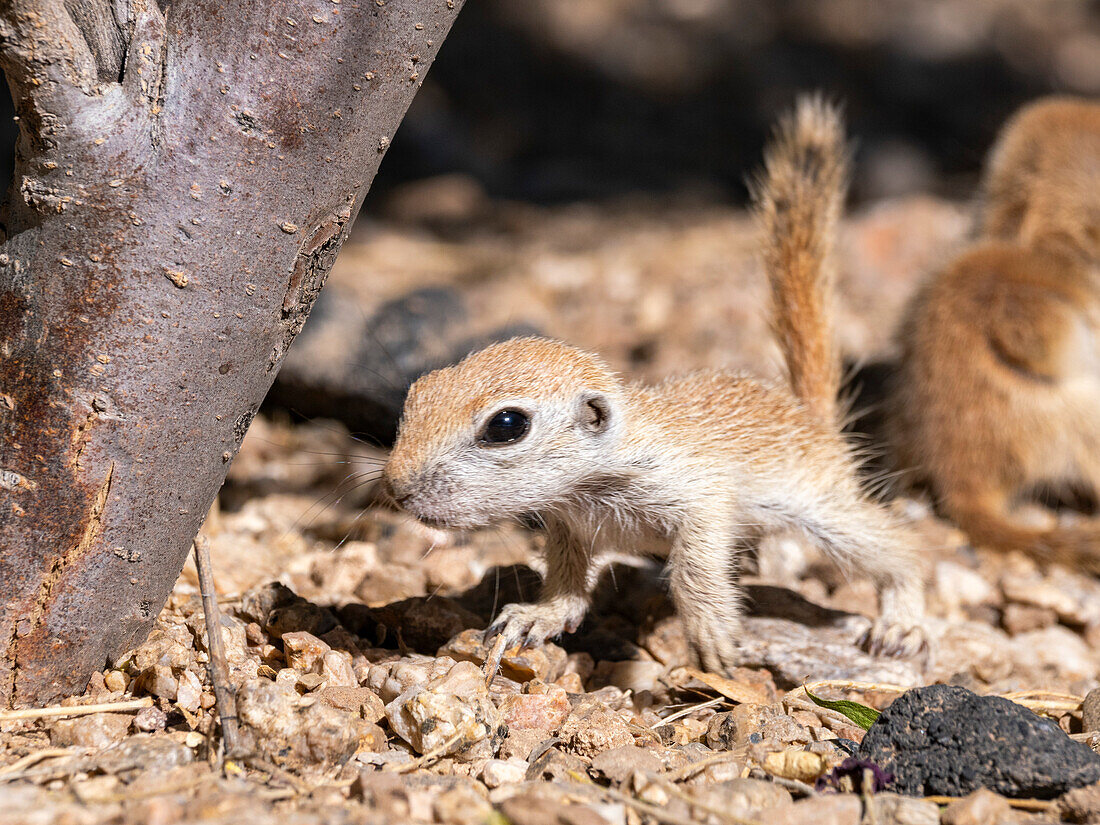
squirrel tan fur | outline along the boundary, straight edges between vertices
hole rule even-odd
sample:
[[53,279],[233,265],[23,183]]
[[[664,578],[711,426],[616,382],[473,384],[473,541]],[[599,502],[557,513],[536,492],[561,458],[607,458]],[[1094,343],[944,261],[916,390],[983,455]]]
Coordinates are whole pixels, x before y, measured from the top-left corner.
[[736,582],[738,552],[749,542],[768,532],[801,529],[839,564],[872,577],[881,590],[881,611],[865,640],[872,652],[907,655],[925,650],[922,586],[911,536],[861,490],[854,461],[835,421],[840,366],[833,346],[831,248],[846,184],[846,149],[839,115],[820,101],[804,100],[776,131],[757,190],[757,211],[764,229],[764,259],[776,297],[777,328],[794,390],[730,372],[705,371],[647,386],[623,382],[597,356],[549,339],[521,337],[496,344],[416,381],[408,394],[396,443],[383,475],[390,493],[409,513],[434,526],[469,529],[535,513],[547,529],[546,574],[538,603],[506,605],[487,632],[487,638],[503,634],[507,645],[534,644],[578,627],[586,613],[603,554],[657,546],[666,551],[670,590],[695,661],[716,673],[736,666],[741,597]]
[[990,155],[985,173],[980,237],[914,296],[900,331],[901,359],[887,407],[888,436],[899,468],[909,470],[909,480],[929,485],[939,508],[977,543],[1100,572],[1100,520],[1092,519],[1070,526],[1038,528],[1013,515],[1020,502],[1043,491],[1085,490],[1100,495],[1100,104],[1054,97],[1025,107],[1008,123]]

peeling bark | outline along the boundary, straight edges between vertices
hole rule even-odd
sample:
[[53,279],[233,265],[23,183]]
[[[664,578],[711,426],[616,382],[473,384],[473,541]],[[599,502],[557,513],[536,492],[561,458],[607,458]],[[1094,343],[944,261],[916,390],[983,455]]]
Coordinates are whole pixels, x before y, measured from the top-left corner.
[[291,341],[303,325],[396,128],[462,3],[448,0],[173,0],[11,0],[0,4],[0,62],[9,80],[21,125],[14,178],[0,220],[0,688],[0,704],[41,703],[82,688],[93,671],[143,638],[182,568],[188,548]]

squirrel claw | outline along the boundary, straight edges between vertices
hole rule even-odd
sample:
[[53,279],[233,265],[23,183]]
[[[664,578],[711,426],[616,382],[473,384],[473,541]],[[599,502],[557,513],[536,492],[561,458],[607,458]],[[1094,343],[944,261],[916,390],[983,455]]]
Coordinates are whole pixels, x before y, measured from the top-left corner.
[[554,608],[539,604],[511,604],[504,607],[496,619],[483,634],[483,643],[488,644],[498,637],[504,637],[504,649],[532,647],[540,646],[546,639],[560,635],[570,622],[557,616]]
[[873,656],[880,657],[915,659],[922,660],[926,668],[930,663],[931,655],[931,645],[925,629],[920,625],[907,626],[878,620],[874,622],[859,640],[860,646]]
[[720,629],[720,631],[703,638],[689,638],[689,653],[692,664],[702,671],[720,675],[729,675],[740,665],[740,652],[733,635]]

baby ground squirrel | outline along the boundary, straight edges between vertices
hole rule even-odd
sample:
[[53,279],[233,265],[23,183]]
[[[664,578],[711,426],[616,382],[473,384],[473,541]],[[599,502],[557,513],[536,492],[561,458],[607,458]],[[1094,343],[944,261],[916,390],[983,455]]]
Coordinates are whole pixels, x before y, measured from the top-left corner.
[[538,643],[578,627],[586,612],[604,551],[661,547],[667,553],[670,589],[694,660],[708,671],[723,672],[737,665],[740,601],[736,580],[737,554],[744,544],[768,532],[800,528],[838,563],[870,576],[881,589],[880,617],[863,640],[872,652],[907,656],[925,650],[922,585],[911,536],[861,490],[854,460],[838,429],[836,403],[840,370],[831,327],[834,280],[831,248],[846,186],[847,154],[839,115],[821,101],[806,99],[778,126],[757,191],[757,212],[764,230],[764,260],[776,301],[775,325],[789,372],[791,389],[730,372],[698,372],[650,387],[622,382],[597,356],[552,340],[519,337],[489,347],[415,381],[406,400],[398,437],[382,476],[390,494],[409,513],[436,527],[471,529],[534,512],[545,525],[547,571],[538,603],[506,605],[485,636],[503,635],[507,646]]
[[1100,520],[1043,529],[1013,519],[1014,507],[1037,492],[1085,489],[1095,498],[1100,487],[1100,104],[1056,97],[1027,106],[1008,123],[990,155],[984,175],[984,205],[979,238],[917,292],[900,329],[901,360],[887,404],[887,433],[898,467],[907,471],[909,481],[928,483],[940,510],[977,542],[1100,573]]

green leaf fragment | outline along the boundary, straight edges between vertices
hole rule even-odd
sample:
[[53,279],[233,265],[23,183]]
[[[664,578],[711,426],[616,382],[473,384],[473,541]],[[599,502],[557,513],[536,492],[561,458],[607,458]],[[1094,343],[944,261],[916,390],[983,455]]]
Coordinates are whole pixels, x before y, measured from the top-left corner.
[[815,695],[808,689],[804,688],[808,697],[817,705],[840,713],[862,729],[868,730],[881,714],[878,710],[850,700],[830,700],[821,698]]

